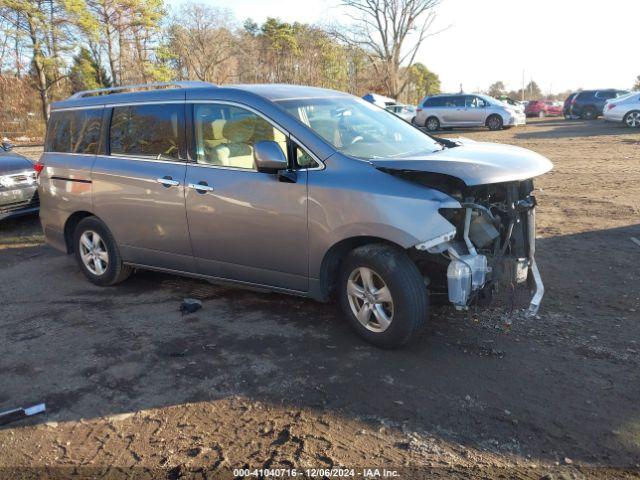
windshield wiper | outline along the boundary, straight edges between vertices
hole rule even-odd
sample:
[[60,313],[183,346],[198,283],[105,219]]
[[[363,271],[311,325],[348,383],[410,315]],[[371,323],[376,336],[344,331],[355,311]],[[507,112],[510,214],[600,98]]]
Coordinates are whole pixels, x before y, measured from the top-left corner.
[[429,135],[435,141],[440,144],[445,148],[453,148],[457,147],[461,145],[459,142],[457,142],[444,138]]

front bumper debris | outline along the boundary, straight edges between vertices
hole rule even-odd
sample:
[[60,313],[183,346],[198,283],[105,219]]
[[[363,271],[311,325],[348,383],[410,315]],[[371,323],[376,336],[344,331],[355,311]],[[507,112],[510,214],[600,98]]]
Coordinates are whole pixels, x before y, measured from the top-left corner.
[[[527,312],[527,316],[536,316],[544,294],[544,286],[535,259],[535,200],[522,201],[519,212],[502,238],[504,242],[500,252],[494,248],[493,252],[488,252],[487,245],[500,240],[499,233],[489,222],[485,222],[471,204],[465,207],[462,239],[450,241],[427,249],[431,253],[445,252],[450,260],[446,277],[449,301],[459,310],[465,310],[485,287],[493,289],[499,283],[504,282],[512,288],[530,281],[533,286],[533,294],[530,299]],[[515,251],[505,254],[506,246],[512,240],[522,246]]]
[[534,283],[534,292],[527,312],[527,316],[535,316],[539,309],[544,293],[544,286],[535,259],[535,206],[527,212],[528,219],[527,223],[528,227],[528,235],[530,272]]

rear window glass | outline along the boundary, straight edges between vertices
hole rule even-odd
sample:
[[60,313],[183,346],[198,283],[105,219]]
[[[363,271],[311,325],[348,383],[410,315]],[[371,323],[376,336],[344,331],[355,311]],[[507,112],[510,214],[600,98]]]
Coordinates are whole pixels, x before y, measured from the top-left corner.
[[96,154],[98,150],[103,109],[84,109],[82,110],[73,110],[56,112],[52,112],[48,125],[47,138],[45,147],[45,151],[50,152],[90,154]]
[[446,101],[445,99],[444,106],[447,107],[465,107],[465,97],[463,96],[453,96],[451,97],[445,97]]
[[617,97],[618,93],[619,92],[613,91],[601,91],[596,95],[600,98],[605,99],[609,99]]
[[160,160],[175,160],[180,159],[180,139],[184,130],[184,106],[180,104],[167,104],[163,105],[145,105],[121,107],[114,107],[110,127],[110,154],[115,156],[119,155],[128,156],[147,157]]
[[581,100],[593,98],[595,97],[595,92],[591,91],[585,91],[583,92],[582,92],[577,95],[577,99]]
[[439,107],[444,105],[444,99],[447,97],[431,97],[433,98],[428,98],[424,103],[424,107]]

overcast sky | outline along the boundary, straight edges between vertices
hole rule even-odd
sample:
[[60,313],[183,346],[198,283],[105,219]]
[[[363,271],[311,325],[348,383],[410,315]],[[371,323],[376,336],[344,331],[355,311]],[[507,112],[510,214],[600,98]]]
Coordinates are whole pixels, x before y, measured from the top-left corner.
[[[437,19],[432,29],[444,31],[426,40],[416,58],[440,76],[445,91],[458,91],[461,83],[466,91],[485,89],[494,81],[501,80],[511,89],[519,89],[522,83],[523,71],[527,82],[532,78],[539,84],[543,92],[582,88],[630,88],[640,71],[640,57],[637,40],[640,29],[640,0],[608,0],[604,2],[589,0],[443,0],[437,11]],[[240,22],[249,17],[259,22],[270,16],[291,22],[296,21],[317,24],[350,22],[336,0],[197,0],[198,2],[229,9]],[[185,0],[168,0],[173,6]]]

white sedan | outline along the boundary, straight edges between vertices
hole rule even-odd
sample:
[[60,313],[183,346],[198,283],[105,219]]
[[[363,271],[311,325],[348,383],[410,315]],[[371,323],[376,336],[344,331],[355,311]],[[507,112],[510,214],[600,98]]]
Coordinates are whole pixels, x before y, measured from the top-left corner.
[[623,122],[627,127],[634,128],[640,128],[640,92],[633,92],[628,95],[610,100],[605,104],[603,113],[605,121],[618,122]]

